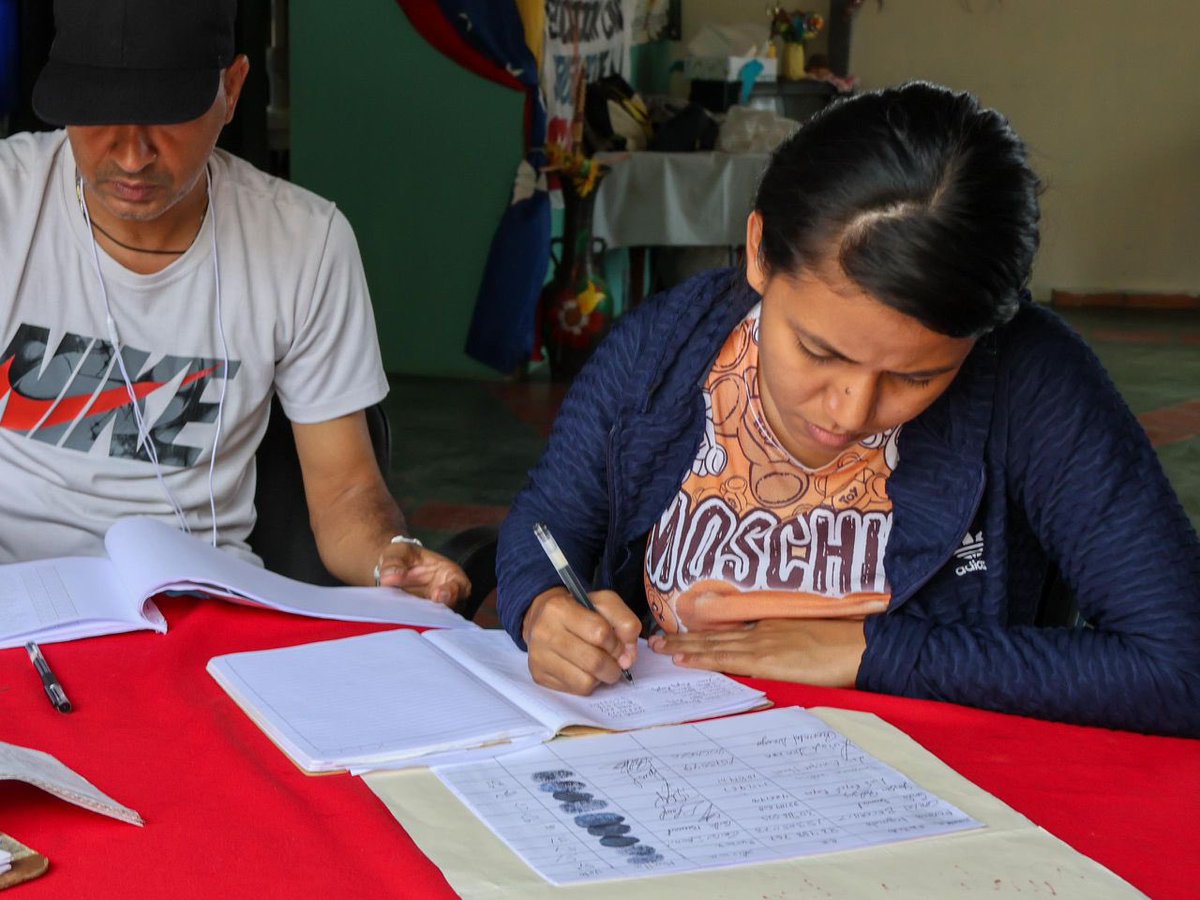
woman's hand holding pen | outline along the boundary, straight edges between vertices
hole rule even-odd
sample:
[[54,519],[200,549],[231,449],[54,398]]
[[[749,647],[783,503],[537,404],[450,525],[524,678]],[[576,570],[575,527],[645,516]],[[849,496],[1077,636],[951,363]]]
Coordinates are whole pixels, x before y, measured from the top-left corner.
[[593,612],[580,606],[565,587],[554,587],[537,596],[527,611],[523,623],[523,637],[528,647],[528,665],[535,682],[549,688],[579,695],[589,695],[600,683],[613,684],[622,679],[622,669],[630,669],[635,661],[641,622],[616,593],[604,590],[590,592],[588,596],[595,608]]

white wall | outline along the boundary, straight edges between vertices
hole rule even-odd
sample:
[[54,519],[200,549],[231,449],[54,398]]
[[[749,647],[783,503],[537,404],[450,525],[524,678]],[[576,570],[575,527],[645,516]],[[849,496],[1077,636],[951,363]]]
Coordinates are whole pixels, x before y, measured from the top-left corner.
[[1200,292],[1200,4],[1188,0],[1149,0],[1139,3],[1087,0],[886,0],[881,11],[869,0],[855,20],[851,62],[864,87],[878,87],[920,77],[970,91],[1006,114],[1031,147],[1033,164],[1045,180],[1043,248],[1035,271],[1034,292],[1041,299],[1054,289]]
[[[970,91],[1006,114],[1031,147],[1031,160],[1045,182],[1043,244],[1034,275],[1034,295],[1044,299],[1052,289],[1154,291],[1200,293],[1200,3],[1188,0],[886,0],[866,0],[854,23],[850,66],[864,88],[881,87],[920,77]],[[765,19],[766,0],[682,0],[684,45],[703,23]],[[795,1],[783,6],[816,9],[827,16],[828,0]]]

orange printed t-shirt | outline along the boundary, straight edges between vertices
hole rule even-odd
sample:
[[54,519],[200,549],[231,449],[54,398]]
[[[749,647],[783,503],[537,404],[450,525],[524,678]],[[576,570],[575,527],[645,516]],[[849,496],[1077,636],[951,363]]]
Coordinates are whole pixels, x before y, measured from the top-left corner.
[[760,307],[756,307],[728,336],[705,383],[706,424],[697,454],[679,492],[649,534],[645,562],[645,585],[650,608],[666,631],[705,630],[763,618],[862,616],[890,592],[882,563],[893,516],[886,483],[898,460],[897,428],[858,442],[822,468],[810,470],[793,458],[772,434],[761,408],[757,379]]

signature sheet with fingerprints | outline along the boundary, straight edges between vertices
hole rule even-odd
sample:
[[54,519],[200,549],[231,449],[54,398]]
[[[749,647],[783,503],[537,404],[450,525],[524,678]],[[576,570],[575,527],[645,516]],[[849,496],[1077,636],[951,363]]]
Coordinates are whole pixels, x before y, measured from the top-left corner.
[[826,723],[799,709],[786,708],[700,723],[555,742],[488,761],[433,769],[442,782],[539,875],[555,885],[657,875],[801,857],[952,833],[984,826],[873,757]]

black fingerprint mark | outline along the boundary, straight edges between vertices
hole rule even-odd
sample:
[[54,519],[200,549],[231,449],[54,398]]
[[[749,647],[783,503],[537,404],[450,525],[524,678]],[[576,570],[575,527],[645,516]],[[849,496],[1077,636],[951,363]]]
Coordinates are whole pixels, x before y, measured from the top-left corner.
[[[561,803],[560,806],[566,813],[571,814],[588,812],[603,809],[607,807],[607,802],[602,800],[587,799]],[[590,794],[585,796],[590,798]]]
[[605,825],[596,825],[588,827],[587,830],[590,835],[599,837],[621,835],[628,833],[631,829],[630,826],[622,824],[607,824]]
[[568,779],[575,775],[574,771],[566,770],[552,770],[533,773],[531,777],[535,782],[545,782],[553,780]]
[[534,773],[531,777],[538,785],[539,790],[552,794],[566,813],[574,814],[574,824],[587,831],[589,835],[599,838],[600,845],[624,853],[631,864],[642,866],[662,862],[663,858],[654,847],[640,843],[640,838],[630,835],[631,827],[625,824],[624,816],[610,812],[596,812],[608,806],[606,801],[594,799],[594,795],[583,790],[588,785],[575,779],[577,774],[569,770],[549,770]]
[[574,821],[576,825],[582,828],[590,829],[594,827],[598,827],[618,825],[624,821],[624,817],[615,813],[587,813],[575,817]]
[[558,801],[566,803],[578,803],[588,801],[594,798],[591,793],[569,790],[562,790],[553,792],[553,798]]
[[663,857],[658,853],[654,847],[642,844],[638,844],[624,849],[629,862],[636,865],[647,865],[663,861]]
[[584,782],[572,780],[554,780],[543,782],[537,786],[539,790],[545,792],[555,792],[573,790],[578,790],[586,787]]
[[613,848],[624,848],[631,847],[636,844],[640,843],[640,839],[636,837],[615,835],[606,835],[600,839],[600,845]]

